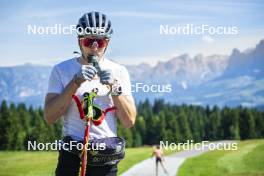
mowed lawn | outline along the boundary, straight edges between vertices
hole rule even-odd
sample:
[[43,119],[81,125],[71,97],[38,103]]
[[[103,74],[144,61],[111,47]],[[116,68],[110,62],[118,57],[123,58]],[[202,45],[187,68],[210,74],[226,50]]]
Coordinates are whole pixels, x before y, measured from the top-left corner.
[[0,176],[45,176],[54,175],[54,171],[56,166],[57,160],[58,155],[57,152],[31,152],[27,151],[21,152],[23,151],[19,152],[0,152]]
[[[23,151],[13,152],[0,152],[0,176],[45,176],[54,175],[54,171],[56,167],[58,154],[57,152],[33,152]],[[120,162],[119,167],[119,175],[135,164],[141,161],[150,157],[152,152],[152,147],[142,147],[140,148],[130,148],[126,149],[126,155],[125,159]],[[171,151],[164,152],[167,154],[171,153]]]
[[264,140],[249,140],[243,141],[238,143],[238,150],[234,151],[212,151],[193,158],[187,159],[179,169],[178,176],[238,176],[257,176],[264,175]]

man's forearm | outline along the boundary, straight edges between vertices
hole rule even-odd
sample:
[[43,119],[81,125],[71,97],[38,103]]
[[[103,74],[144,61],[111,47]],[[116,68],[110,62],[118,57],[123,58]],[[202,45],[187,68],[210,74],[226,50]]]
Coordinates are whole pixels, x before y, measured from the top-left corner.
[[133,98],[130,99],[130,98],[120,95],[122,96],[113,96],[114,105],[117,107],[116,114],[118,118],[119,118],[122,124],[125,128],[129,128],[133,126],[135,122],[136,116],[136,109],[135,104]]
[[75,93],[79,86],[76,84],[75,84],[73,80],[66,86],[66,87],[61,94],[53,98],[47,102],[45,104],[45,118],[47,122],[47,123],[52,124],[64,114],[68,108],[70,104],[72,99],[72,95]]

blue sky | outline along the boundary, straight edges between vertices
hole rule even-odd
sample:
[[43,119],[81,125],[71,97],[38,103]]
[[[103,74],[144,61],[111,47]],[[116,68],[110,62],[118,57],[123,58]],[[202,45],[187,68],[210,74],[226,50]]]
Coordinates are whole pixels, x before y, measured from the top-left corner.
[[[243,50],[250,47],[254,47],[260,40],[264,38],[264,13],[261,12],[264,8],[264,1],[245,1],[239,0],[235,2],[223,1],[212,1],[208,0],[202,1],[177,1],[173,0],[169,1],[161,0],[135,0],[81,1],[77,0],[73,1],[68,0],[60,1],[42,0],[38,1],[28,0],[23,1],[1,0],[0,5],[0,14],[1,20],[0,35],[1,39],[0,46],[1,58],[0,66],[7,66],[28,63],[47,65],[52,65],[69,58],[73,57],[72,51],[78,50],[76,35],[31,35],[27,33],[27,25],[48,26],[53,26],[56,24],[60,24],[64,26],[75,25],[82,14],[94,10],[103,12],[108,15],[112,21],[114,32],[106,56],[123,64],[137,64],[142,62],[146,62],[153,65],[158,61],[165,61],[175,56],[187,53],[193,56],[200,53],[205,55],[218,54],[230,54],[233,48],[237,48]],[[236,26],[238,29],[238,35],[185,35],[181,34],[171,35],[160,35],[160,25],[178,26],[185,24],[220,26]]]

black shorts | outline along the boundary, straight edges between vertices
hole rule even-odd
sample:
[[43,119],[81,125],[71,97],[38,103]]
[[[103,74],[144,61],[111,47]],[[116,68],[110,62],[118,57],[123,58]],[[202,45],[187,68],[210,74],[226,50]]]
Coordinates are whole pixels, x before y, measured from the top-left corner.
[[[62,150],[60,150],[59,153],[58,162],[57,167],[55,172],[56,174],[56,176],[78,176],[79,174],[80,169],[81,165],[81,159],[76,155],[72,153]],[[117,168],[117,164],[113,165],[101,166],[93,166],[87,165],[86,172],[86,176],[116,176],[117,174],[118,169]]]
[[156,157],[156,163],[157,163],[162,161],[160,157]]

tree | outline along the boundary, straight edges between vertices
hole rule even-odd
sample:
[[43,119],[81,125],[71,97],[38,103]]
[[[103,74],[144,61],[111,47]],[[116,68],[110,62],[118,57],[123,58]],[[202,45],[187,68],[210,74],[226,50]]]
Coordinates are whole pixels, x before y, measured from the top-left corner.
[[133,133],[132,135],[131,129],[123,129],[123,135],[122,135],[126,141],[126,146],[128,147],[132,147],[133,145]]
[[197,114],[197,112],[193,110],[189,112],[189,122],[191,131],[193,135],[193,140],[198,142],[199,140],[200,142],[200,136],[201,138],[200,131],[200,127],[199,120]]
[[[136,132],[138,132],[139,137],[140,135],[141,142],[141,144],[143,140],[144,141],[146,137],[146,124],[143,116],[140,116],[136,118],[135,128]],[[137,137],[138,139],[137,140],[140,138],[138,137]]]
[[23,148],[26,148],[27,144],[27,137],[29,134],[31,129],[30,122],[30,116],[28,111],[24,103],[19,103],[21,104],[18,104],[17,108],[17,112],[19,116],[19,122],[21,126],[21,127],[23,130],[21,131],[23,138]]
[[256,112],[254,113],[255,119],[255,125],[256,123],[255,129],[257,137],[258,138],[263,138],[264,136],[264,117],[263,112]]
[[[197,142],[201,140],[214,140],[233,139],[237,140],[241,139],[262,138],[264,135],[264,113],[256,109],[239,107],[235,108],[224,107],[222,110],[215,106],[210,109],[209,105],[205,107],[182,104],[184,105],[172,105],[161,100],[155,100],[153,105],[147,100],[138,104],[138,115],[135,126],[129,129],[124,129],[120,122],[117,123],[117,132],[118,136],[126,138],[126,147],[135,147],[143,145],[151,145],[159,143],[159,141],[178,142],[186,142],[186,140],[193,140]],[[61,131],[62,127],[61,120],[52,125],[47,125],[43,117],[43,109],[30,107],[27,109],[23,103],[17,105],[17,108],[12,102],[9,107],[6,101],[2,101],[0,108],[0,150],[19,150],[27,148],[27,141],[48,142],[52,142],[57,139],[61,139]]]
[[11,149],[11,141],[10,143],[12,136],[12,132],[10,131],[12,123],[12,119],[10,119],[10,113],[9,109],[5,100],[3,100],[1,105],[0,112],[1,113],[0,120],[0,150],[7,150]]
[[221,127],[221,118],[219,108],[216,106],[215,105],[212,111],[209,116],[209,130],[208,132],[210,141],[211,140],[216,140],[220,138],[222,134]]
[[19,115],[14,104],[12,103],[11,102],[10,109],[10,115],[9,117],[12,122],[10,128],[9,127],[10,135],[10,144],[9,149],[12,150],[20,150],[24,148],[23,144],[25,136],[25,132],[23,130],[20,122],[19,121]]
[[231,126],[229,127],[230,133],[230,139],[237,140],[241,139],[240,138],[239,132],[240,134],[239,127],[239,113],[237,109],[233,109],[232,111],[231,109],[230,115],[231,113],[230,119],[231,117]]
[[251,111],[247,108],[245,108],[241,110],[240,117],[240,135],[241,139],[251,139],[256,137],[255,127],[255,123],[254,118]]
[[133,136],[134,137],[133,140],[133,147],[138,147],[142,145],[142,141],[141,136],[139,132],[135,132]]
[[192,140],[192,135],[186,115],[184,111],[181,111],[178,117],[178,121],[180,129],[180,141],[182,142],[186,142],[188,140]]
[[41,117],[39,112],[38,111],[34,111],[33,113],[33,117],[31,118],[35,119],[32,121],[34,122],[32,131],[31,132],[30,137],[32,141],[35,141],[39,143],[41,142],[42,143],[50,141],[48,140],[46,135],[47,133],[46,134],[47,129],[45,125],[42,117]]
[[180,140],[180,130],[176,115],[171,111],[167,111],[165,116],[166,118],[167,127],[166,128],[166,140],[170,142],[179,142]]

